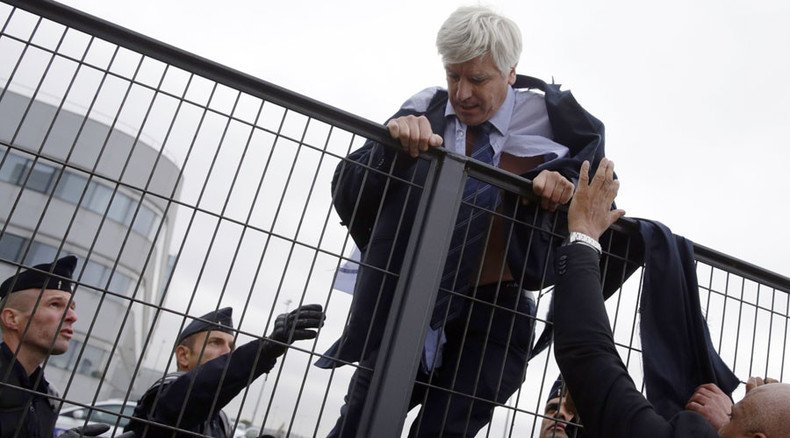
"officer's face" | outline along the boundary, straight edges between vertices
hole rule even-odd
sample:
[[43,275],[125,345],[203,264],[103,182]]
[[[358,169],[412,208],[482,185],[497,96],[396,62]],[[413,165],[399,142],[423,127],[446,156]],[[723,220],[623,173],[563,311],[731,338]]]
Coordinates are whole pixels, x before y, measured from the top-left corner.
[[565,423],[552,420],[557,419],[569,422],[576,416],[575,407],[567,395],[561,398],[557,397],[549,400],[546,405],[544,415],[549,418],[543,418],[541,426],[540,438],[568,438],[571,427]]
[[[208,332],[202,332],[192,335],[189,344],[191,346],[187,355],[188,366],[187,370],[190,370],[222,355],[229,353],[235,349],[235,343],[233,335],[219,331],[210,331]],[[202,347],[205,342],[205,348]]]
[[[47,289],[42,292],[36,288],[30,290],[15,292],[13,305],[18,311],[17,331],[22,338],[21,343],[23,347],[31,349],[42,355],[51,354],[57,355],[64,353],[68,350],[69,342],[73,335],[73,325],[77,319],[74,301],[70,302],[71,294],[64,291]],[[36,301],[40,293],[41,299],[36,307]]]
[[462,63],[445,65],[446,75],[448,85],[449,99],[458,118],[467,125],[476,126],[488,120],[499,110],[507,95],[508,87],[514,83],[516,78],[514,67],[504,76],[498,69],[492,59],[488,56],[482,56]]

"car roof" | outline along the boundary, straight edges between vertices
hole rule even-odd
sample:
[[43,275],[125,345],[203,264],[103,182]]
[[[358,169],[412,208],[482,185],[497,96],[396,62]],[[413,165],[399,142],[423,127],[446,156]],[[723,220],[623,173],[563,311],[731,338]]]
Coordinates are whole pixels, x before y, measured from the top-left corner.
[[[133,407],[137,404],[135,401],[128,400],[124,403],[123,399],[107,399],[109,400],[98,401],[92,406],[99,407],[111,405],[123,405]],[[70,406],[62,408],[60,412],[61,415],[65,413],[73,412],[73,411],[81,409],[88,409],[90,408],[78,405],[70,405]]]

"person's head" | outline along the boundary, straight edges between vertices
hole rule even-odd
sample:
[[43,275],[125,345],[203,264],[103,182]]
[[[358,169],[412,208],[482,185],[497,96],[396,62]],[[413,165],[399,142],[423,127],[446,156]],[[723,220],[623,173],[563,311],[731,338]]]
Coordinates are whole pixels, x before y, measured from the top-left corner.
[[520,30],[513,21],[484,7],[472,6],[459,8],[451,14],[441,27],[437,35],[436,44],[447,74],[449,98],[458,118],[467,125],[476,126],[488,120],[499,110],[507,95],[508,87],[514,83],[516,78],[515,69],[518,63],[522,47]]
[[544,417],[540,429],[540,438],[574,438],[576,427],[566,423],[573,422],[578,423],[578,419],[575,406],[571,397],[561,379],[558,379],[551,388],[544,410]]
[[190,371],[196,367],[220,356],[232,352],[235,348],[235,341],[233,333],[232,308],[227,307],[209,313],[193,321],[182,330],[177,339],[175,352],[178,371]]
[[13,352],[19,350],[17,358],[28,372],[40,365],[49,354],[62,354],[68,350],[69,342],[73,335],[73,325],[77,319],[74,303],[72,299],[72,284],[70,279],[77,262],[76,256],[69,256],[58,260],[53,264],[41,264],[10,277],[0,285],[0,325],[3,335],[3,340]]
[[765,438],[784,437],[790,429],[790,418],[787,414],[790,410],[790,384],[773,383],[760,386],[749,391],[744,398],[732,407],[730,422],[719,431],[719,435],[724,438],[747,437],[760,437]]

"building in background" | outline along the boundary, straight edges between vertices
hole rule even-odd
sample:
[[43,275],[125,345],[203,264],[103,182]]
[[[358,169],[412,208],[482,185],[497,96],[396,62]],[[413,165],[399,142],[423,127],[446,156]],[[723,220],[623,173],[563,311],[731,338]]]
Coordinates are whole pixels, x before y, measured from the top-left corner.
[[[30,98],[23,93],[0,89],[0,204],[0,278],[14,274],[20,266],[27,267],[69,254],[75,254],[81,261],[74,275],[80,284],[75,295],[79,317],[69,351],[62,355],[51,357],[46,367],[47,377],[67,399],[81,402],[126,397],[132,376],[137,375],[134,388],[146,388],[158,373],[138,368],[146,340],[152,324],[154,308],[138,302],[157,304],[164,281],[169,272],[167,252],[172,232],[175,208],[170,200],[178,196],[180,168],[160,152],[160,146],[149,144],[125,132],[120,125],[98,121],[93,117],[63,108],[59,103]],[[130,396],[134,401],[139,394],[133,392]]]

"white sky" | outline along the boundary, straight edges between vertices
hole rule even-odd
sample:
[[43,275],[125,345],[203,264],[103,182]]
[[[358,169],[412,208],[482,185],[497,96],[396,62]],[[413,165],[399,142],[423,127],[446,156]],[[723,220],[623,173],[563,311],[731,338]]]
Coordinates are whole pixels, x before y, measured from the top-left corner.
[[[618,203],[631,216],[657,219],[691,240],[788,276],[790,272],[790,237],[784,232],[788,208],[782,201],[788,187],[784,169],[790,159],[786,129],[790,114],[790,57],[783,55],[790,46],[790,3],[778,1],[672,1],[656,3],[621,1],[500,1],[487,4],[518,21],[524,36],[524,48],[518,72],[565,84],[585,107],[607,125],[607,155],[616,162],[622,185]],[[156,0],[117,1],[97,0],[68,0],[63,2],[128,28],[372,120],[382,122],[410,95],[427,86],[444,84],[443,70],[434,45],[435,31],[453,8],[470,2],[420,1],[267,2],[246,0],[227,2]]]
[[[607,125],[607,156],[615,161],[622,185],[618,203],[631,216],[655,219],[696,242],[790,277],[790,238],[784,229],[789,208],[783,201],[788,188],[784,168],[790,161],[790,150],[785,130],[789,119],[790,85],[790,59],[784,54],[790,46],[790,3],[774,1],[670,1],[659,3],[581,0],[532,2],[503,1],[487,3],[520,24],[525,44],[518,72],[565,84],[585,107]],[[444,84],[444,73],[434,45],[435,31],[450,12],[466,2],[408,0],[383,4],[372,1],[322,2],[270,2],[243,0],[225,2],[158,0],[115,1],[103,0],[64,0],[66,4],[183,49],[366,118],[382,123],[410,95],[428,86]],[[323,416],[334,417],[334,405]],[[332,388],[332,396],[342,393],[342,388]]]

